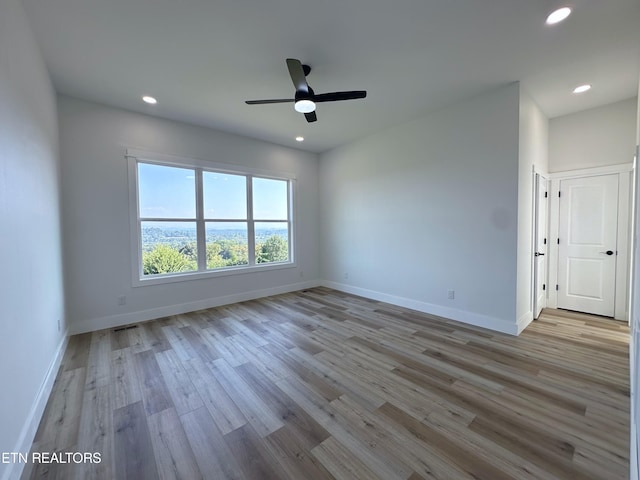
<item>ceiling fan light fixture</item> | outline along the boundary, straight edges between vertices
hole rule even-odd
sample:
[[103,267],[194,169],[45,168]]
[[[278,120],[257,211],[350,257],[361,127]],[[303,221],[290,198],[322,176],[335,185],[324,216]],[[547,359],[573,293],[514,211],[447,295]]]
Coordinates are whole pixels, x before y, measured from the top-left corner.
[[559,8],[554,11],[547,17],[546,22],[547,25],[553,25],[561,22],[567,18],[572,12],[571,7],[566,7]]
[[307,99],[300,99],[295,101],[294,108],[298,113],[310,113],[315,111],[316,107],[315,103],[311,100]]

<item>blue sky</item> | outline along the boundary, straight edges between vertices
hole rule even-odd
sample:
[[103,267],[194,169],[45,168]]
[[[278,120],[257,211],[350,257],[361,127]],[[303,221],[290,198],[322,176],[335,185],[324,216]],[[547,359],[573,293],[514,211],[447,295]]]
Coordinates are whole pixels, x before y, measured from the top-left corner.
[[[142,163],[138,163],[138,174],[140,205],[140,217],[145,218],[195,218],[195,173],[193,169],[171,167]],[[204,210],[205,218],[228,219],[246,219],[246,181],[244,176],[204,171],[203,176]],[[287,217],[287,181],[253,177],[254,216],[256,220],[268,220],[283,219]]]

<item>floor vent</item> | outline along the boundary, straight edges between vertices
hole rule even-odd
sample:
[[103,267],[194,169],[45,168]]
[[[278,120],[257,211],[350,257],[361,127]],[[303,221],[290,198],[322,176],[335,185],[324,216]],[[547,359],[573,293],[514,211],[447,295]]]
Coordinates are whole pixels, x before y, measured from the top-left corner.
[[114,329],[113,332],[118,332],[126,330],[138,328],[138,326],[137,325],[133,325],[131,326],[127,326]]

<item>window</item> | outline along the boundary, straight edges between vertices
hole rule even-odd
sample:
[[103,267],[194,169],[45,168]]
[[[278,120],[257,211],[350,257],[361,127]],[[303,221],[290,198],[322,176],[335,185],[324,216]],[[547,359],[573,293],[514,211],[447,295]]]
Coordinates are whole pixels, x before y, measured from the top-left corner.
[[133,256],[137,266],[134,284],[158,283],[196,277],[237,273],[255,269],[274,268],[292,265],[292,177],[281,178],[257,172],[242,172],[211,168],[203,165],[142,159],[132,155],[129,159],[129,170],[132,180],[131,184],[133,241],[135,245]]

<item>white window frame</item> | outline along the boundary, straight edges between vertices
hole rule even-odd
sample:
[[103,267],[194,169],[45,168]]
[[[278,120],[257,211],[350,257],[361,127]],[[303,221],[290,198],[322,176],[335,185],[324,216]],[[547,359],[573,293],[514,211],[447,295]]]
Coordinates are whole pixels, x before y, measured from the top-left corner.
[[[128,165],[130,226],[132,274],[132,283],[134,287],[186,281],[296,267],[295,258],[295,228],[297,223],[294,218],[294,206],[296,178],[292,173],[276,172],[202,160],[155,153],[142,150],[127,148],[125,157]],[[194,169],[195,174],[196,218],[156,218],[140,217],[138,190],[138,163],[152,164],[171,167]],[[198,271],[171,273],[149,276],[143,275],[142,254],[142,238],[141,225],[143,221],[184,222],[196,223],[198,258]],[[204,202],[202,184],[203,171],[244,176],[246,178],[247,212],[247,219],[217,219],[205,218],[203,210]],[[206,264],[206,242],[205,226],[207,222],[242,222],[247,224],[248,250],[249,264],[208,270]],[[262,178],[286,181],[288,186],[287,205],[288,219],[266,220],[253,218],[253,178]],[[288,223],[289,260],[280,262],[256,263],[255,240],[255,223]]]

